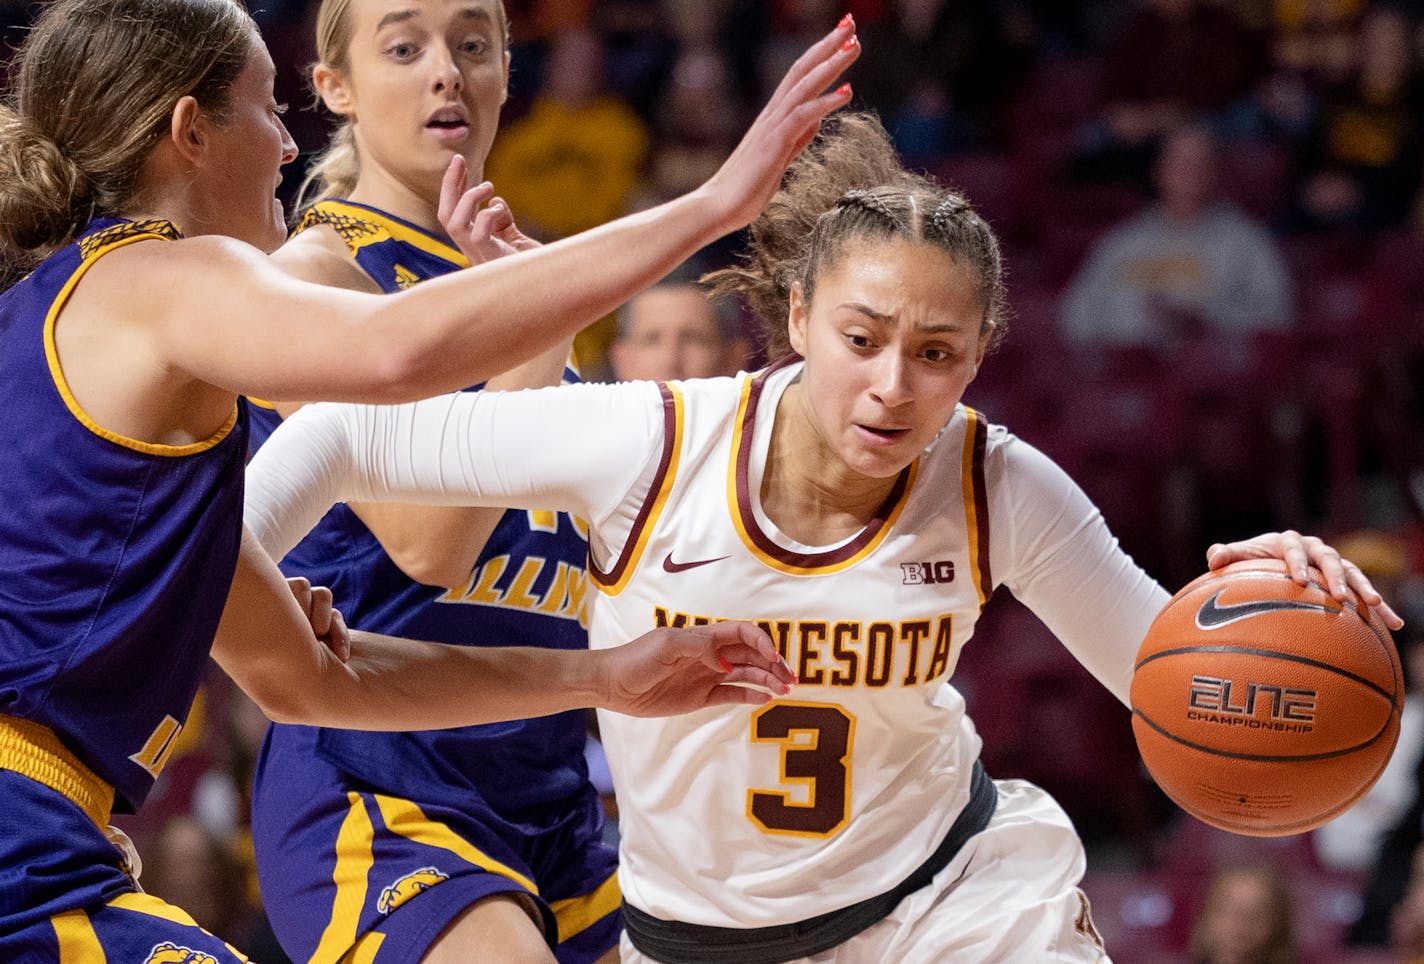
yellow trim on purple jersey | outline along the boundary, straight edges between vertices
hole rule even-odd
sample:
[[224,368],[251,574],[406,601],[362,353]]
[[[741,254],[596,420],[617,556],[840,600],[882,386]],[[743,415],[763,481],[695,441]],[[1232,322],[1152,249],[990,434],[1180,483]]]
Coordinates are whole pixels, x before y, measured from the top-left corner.
[[462,268],[469,266],[469,261],[456,247],[440,240],[377,209],[343,200],[327,199],[312,206],[304,215],[295,234],[317,224],[327,224],[337,232],[353,254],[368,245],[387,240],[401,241]]
[[178,446],[147,442],[131,438],[104,428],[91,418],[72,393],[62,370],[55,341],[55,327],[58,316],[78,283],[101,256],[128,245],[154,239],[174,239],[174,234],[158,230],[148,230],[137,234],[120,233],[100,244],[82,244],[83,260],[61,289],[51,305],[44,324],[44,343],[47,362],[56,388],[73,416],[96,436],[145,454],[178,457],[200,453],[216,446],[230,433],[239,416],[236,404],[227,420],[214,434],[199,442]]

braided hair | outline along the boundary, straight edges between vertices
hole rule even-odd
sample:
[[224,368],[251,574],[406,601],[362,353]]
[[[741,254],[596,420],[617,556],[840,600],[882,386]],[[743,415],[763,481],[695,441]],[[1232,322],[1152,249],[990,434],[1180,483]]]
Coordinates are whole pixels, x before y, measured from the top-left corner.
[[796,160],[770,206],[750,228],[750,246],[737,265],[706,275],[714,296],[737,296],[745,300],[759,322],[768,356],[775,359],[793,354],[787,331],[790,291],[798,283],[808,304],[813,299],[818,275],[835,264],[849,243],[898,239],[936,245],[972,270],[982,308],[982,330],[992,330],[991,346],[1001,340],[1006,326],[1004,272],[998,241],[992,230],[962,194],[941,185],[928,176],[906,170],[879,120],[871,112],[841,113],[828,120],[817,140]]

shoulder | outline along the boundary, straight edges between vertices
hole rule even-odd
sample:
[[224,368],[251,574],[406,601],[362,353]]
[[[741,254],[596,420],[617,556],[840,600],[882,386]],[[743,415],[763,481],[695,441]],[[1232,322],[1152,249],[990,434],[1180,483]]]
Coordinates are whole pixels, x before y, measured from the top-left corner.
[[359,266],[350,256],[346,245],[332,228],[325,225],[316,225],[291,238],[271,256],[273,263],[285,273],[312,283],[378,293],[382,290]]
[[988,421],[981,412],[977,416],[983,422],[984,434],[983,462],[985,478],[991,488],[1012,494],[1014,499],[1061,496],[1077,488],[1067,474],[1048,456],[1032,444],[1015,435],[1005,426]]
[[205,290],[207,286],[269,268],[269,259],[262,251],[245,242],[223,235],[201,235],[173,240],[145,240],[113,249],[98,259],[87,273],[83,287],[114,292],[114,307],[130,306],[137,315],[147,315],[167,304],[191,305],[194,287]]

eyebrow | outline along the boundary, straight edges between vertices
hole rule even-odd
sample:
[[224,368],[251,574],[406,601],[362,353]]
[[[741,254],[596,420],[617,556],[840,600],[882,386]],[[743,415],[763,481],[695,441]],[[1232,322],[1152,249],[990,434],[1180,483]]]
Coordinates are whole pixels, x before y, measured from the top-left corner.
[[[847,302],[839,306],[863,314],[877,321],[893,323],[895,319],[893,315],[877,311],[863,304],[855,302]],[[915,331],[924,334],[951,334],[960,332],[964,330],[962,326],[947,323],[920,326],[916,326]]]
[[[413,9],[404,9],[390,12],[380,19],[375,28],[378,33],[386,27],[393,24],[405,22],[412,19],[417,15],[417,11]],[[474,7],[465,7],[460,10],[457,15],[461,19],[481,21],[485,24],[492,24],[493,20],[485,9]]]

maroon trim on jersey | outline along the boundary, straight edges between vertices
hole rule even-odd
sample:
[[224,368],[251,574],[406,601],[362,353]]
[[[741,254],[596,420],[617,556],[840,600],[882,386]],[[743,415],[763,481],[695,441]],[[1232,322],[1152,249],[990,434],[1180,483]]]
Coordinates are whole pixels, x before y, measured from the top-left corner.
[[752,507],[749,479],[749,471],[757,409],[768,377],[774,372],[798,359],[792,358],[757,375],[752,382],[743,418],[739,427],[736,454],[736,509],[743,529],[759,551],[783,564],[800,568],[816,568],[840,564],[852,558],[874,539],[905,495],[912,475],[912,466],[901,471],[888,495],[866,527],[850,542],[835,549],[812,553],[795,552],[781,547],[761,530]]
[[613,586],[619,582],[627,569],[639,556],[639,545],[654,509],[658,505],[668,478],[669,470],[680,442],[675,398],[671,389],[666,383],[660,382],[657,386],[662,397],[664,418],[663,435],[663,446],[658,467],[649,490],[640,507],[623,549],[610,570],[605,573],[589,553],[587,575],[601,586]]
[[974,435],[971,462],[971,473],[977,533],[976,557],[974,561],[978,571],[981,591],[985,600],[993,591],[990,566],[990,519],[985,476],[985,466],[987,443],[987,424],[982,415],[974,419]]

